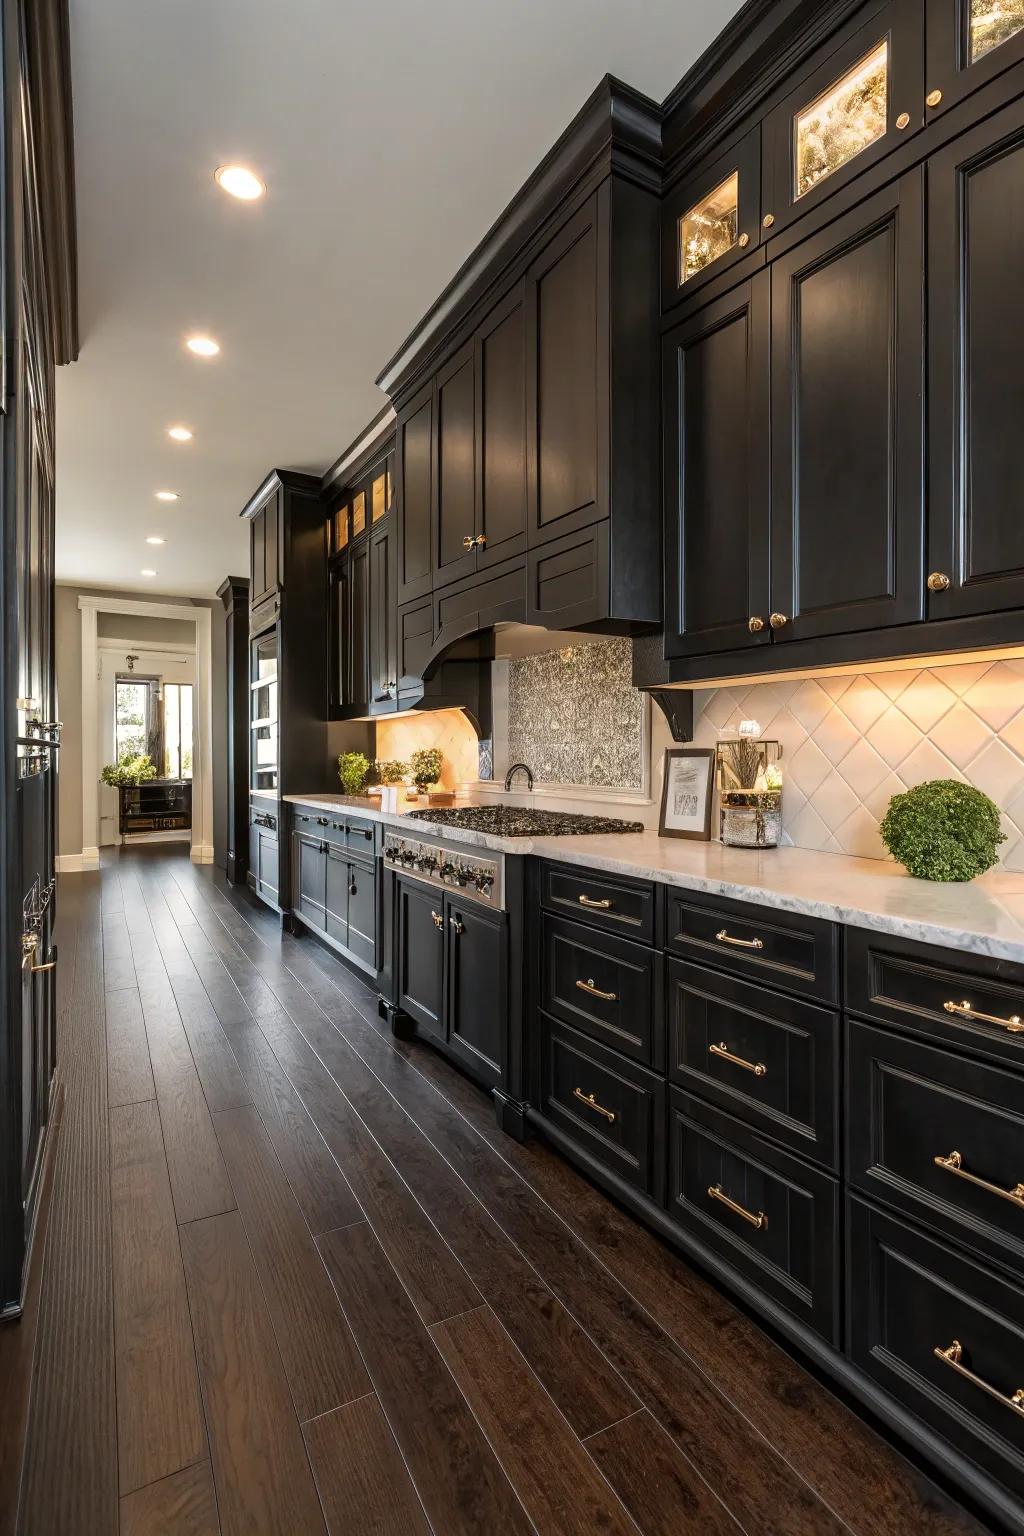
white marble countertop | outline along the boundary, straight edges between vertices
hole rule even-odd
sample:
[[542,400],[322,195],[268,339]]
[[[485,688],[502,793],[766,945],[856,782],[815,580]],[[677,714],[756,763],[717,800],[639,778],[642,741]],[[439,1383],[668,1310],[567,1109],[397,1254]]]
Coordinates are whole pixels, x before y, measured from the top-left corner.
[[323,794],[308,796],[284,796],[285,800],[327,810],[351,809],[365,818],[508,854],[542,856],[563,863],[604,870],[799,913],[995,958],[1024,963],[1024,875],[994,871],[965,884],[934,883],[911,877],[896,863],[792,848],[758,851],[723,847],[720,843],[661,838],[656,832],[578,836],[504,838],[430,823],[410,816],[371,809],[361,797]]

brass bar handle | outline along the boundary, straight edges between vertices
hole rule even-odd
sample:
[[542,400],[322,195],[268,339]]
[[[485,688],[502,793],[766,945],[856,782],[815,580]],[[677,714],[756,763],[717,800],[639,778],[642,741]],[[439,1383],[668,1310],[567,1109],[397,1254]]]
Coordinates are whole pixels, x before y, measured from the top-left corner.
[[610,910],[614,903],[609,899],[593,899],[583,894],[578,895],[579,904],[589,908],[601,910]]
[[709,1197],[723,1204],[732,1212],[759,1230],[766,1230],[768,1225],[768,1219],[764,1212],[753,1213],[727,1196],[722,1190],[720,1185],[713,1185],[708,1188]]
[[1007,1030],[1012,1033],[1024,1033],[1024,1020],[1017,1014],[1004,1018],[975,1010],[969,1001],[965,1000],[959,1003],[951,1000],[943,1004],[944,1010],[948,1013],[962,1018],[994,1024]]
[[1020,1209],[1024,1209],[1024,1182],[1019,1182],[1012,1188],[1006,1189],[981,1178],[971,1173],[963,1167],[961,1154],[956,1149],[947,1156],[936,1155],[933,1160],[936,1166],[986,1191],[1014,1204]]
[[763,950],[764,942],[759,937],[748,940],[731,936],[725,928],[717,932],[715,937],[718,942],[729,944],[738,947],[747,948],[758,951]]
[[434,910],[431,910],[431,916],[435,926],[439,930],[443,929],[443,918],[441,914]]
[[573,1091],[574,1097],[578,1099],[588,1107],[607,1119],[609,1123],[613,1123],[617,1115],[597,1102],[593,1093],[585,1095],[580,1088],[576,1087]]
[[760,1078],[767,1076],[767,1069],[764,1064],[752,1062],[738,1056],[731,1052],[725,1042],[709,1045],[709,1054],[723,1059]]
[[933,1350],[934,1356],[950,1367],[959,1375],[1019,1416],[1024,1417],[1024,1388],[1017,1388],[1010,1397],[1000,1391],[963,1365],[963,1345],[955,1338],[946,1349],[936,1346]]
[[587,994],[602,1000],[611,1002],[618,1000],[615,992],[601,990],[595,984],[592,977],[586,980],[577,979],[575,983],[576,988]]

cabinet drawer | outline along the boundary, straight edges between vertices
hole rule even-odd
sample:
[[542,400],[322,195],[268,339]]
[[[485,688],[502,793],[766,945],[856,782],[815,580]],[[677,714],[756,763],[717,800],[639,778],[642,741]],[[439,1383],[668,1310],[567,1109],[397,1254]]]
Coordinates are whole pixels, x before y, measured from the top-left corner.
[[1024,1067],[1024,968],[1008,962],[968,955],[860,929],[846,929],[845,1004],[850,1011],[952,1044],[1011,1066]]
[[552,863],[543,863],[542,868],[542,904],[550,910],[624,935],[644,943],[653,944],[655,927],[655,889],[653,885],[618,876]]
[[952,1235],[970,1249],[1024,1271],[1024,1083],[1018,1075],[851,1020],[847,1080],[850,1179],[861,1189]]
[[660,1202],[663,1197],[665,1084],[660,1078],[541,1013],[542,1071],[542,1113],[587,1153],[631,1185]]
[[741,903],[722,898],[697,895],[666,886],[666,948],[692,960],[702,960],[738,974],[760,978],[786,989],[833,1002],[837,996],[837,930],[830,922],[765,906]]
[[838,1013],[672,958],[668,968],[669,1076],[681,1087],[698,1094],[780,1142],[834,1169],[837,1165],[839,1020]]
[[1018,1496],[1024,1495],[1024,1415],[1012,1399],[1024,1386],[1024,1294],[1020,1287],[957,1255],[946,1243],[929,1239],[908,1224],[881,1213],[855,1197],[849,1197],[850,1264],[857,1283],[850,1287],[848,1350],[854,1362],[892,1396]]
[[542,1006],[552,1015],[648,1066],[662,1066],[660,958],[650,949],[575,922],[543,914],[543,942]]
[[374,850],[374,832],[375,826],[373,822],[356,819],[346,816],[345,821],[345,845],[348,850],[367,858],[372,857]]
[[780,1306],[830,1342],[838,1342],[838,1182],[773,1145],[734,1120],[673,1087],[669,1107],[669,1210],[683,1226]]

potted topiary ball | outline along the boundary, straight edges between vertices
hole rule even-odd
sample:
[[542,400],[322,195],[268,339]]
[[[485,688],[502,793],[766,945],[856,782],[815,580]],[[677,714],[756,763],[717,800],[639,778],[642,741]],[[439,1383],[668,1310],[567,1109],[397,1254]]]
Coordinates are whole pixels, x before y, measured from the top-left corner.
[[947,882],[969,881],[997,863],[997,848],[1006,838],[1000,827],[999,810],[989,797],[970,785],[953,780],[936,780],[923,783],[892,798],[879,830],[886,848],[912,875],[924,879]]

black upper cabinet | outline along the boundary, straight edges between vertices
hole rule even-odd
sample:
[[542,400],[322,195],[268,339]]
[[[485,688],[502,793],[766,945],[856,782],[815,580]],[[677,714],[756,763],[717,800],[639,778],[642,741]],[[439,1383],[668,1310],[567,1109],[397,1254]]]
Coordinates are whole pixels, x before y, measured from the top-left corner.
[[762,238],[761,209],[761,131],[759,123],[745,133],[733,147],[672,188],[663,205],[661,257],[663,307],[698,296],[702,288],[757,252]]
[[369,705],[371,714],[392,711],[397,706],[397,610],[395,586],[396,568],[396,543],[395,520],[388,517],[381,525],[372,529],[369,545]]
[[846,30],[820,48],[796,84],[764,119],[762,134],[763,173],[762,196],[762,228],[774,233],[848,185],[922,127],[924,119],[923,16],[922,0],[889,0],[885,5],[865,8],[868,18],[859,22],[860,11]]
[[[968,0],[945,0],[941,3],[927,6],[925,87],[929,121],[944,112],[1024,59],[1024,12],[1018,4]],[[1019,92],[1019,85],[1010,84],[1007,96]]]
[[435,400],[436,424],[436,477],[432,508],[433,543],[432,554],[433,586],[438,587],[466,575],[476,568],[476,505],[474,349],[471,341],[455,355],[437,376]]
[[347,688],[346,706],[354,713],[360,715],[368,713],[370,692],[369,657],[369,639],[371,602],[370,583],[370,547],[368,539],[363,539],[353,546],[347,558],[349,566],[349,606]]
[[434,384],[431,380],[398,412],[395,461],[399,514],[398,551],[398,602],[402,604],[431,593],[433,582],[431,555],[435,469],[435,449],[434,428],[435,405]]
[[475,338],[476,424],[476,566],[480,571],[495,563],[523,555],[526,545],[526,354],[524,286],[520,282],[479,326]]
[[275,487],[250,518],[250,608],[255,608],[280,590],[283,578],[281,555],[283,543],[282,530],[280,526],[282,497],[279,488]]
[[335,501],[328,519],[330,534],[330,594],[331,718],[361,718],[394,711],[397,707],[397,675],[396,520],[394,514],[394,456],[390,441],[377,441],[369,455],[370,467],[361,471]]
[[787,252],[772,265],[772,628],[780,641],[909,622],[923,617],[923,468],[922,463],[923,311],[923,179],[921,170],[912,172]]
[[677,656],[744,647],[769,641],[769,278],[763,271],[725,298],[709,305],[667,335],[664,342],[664,448],[666,524],[665,654]]
[[1021,365],[1021,339],[1024,323],[1024,103],[1019,100],[947,145],[928,164],[929,230],[930,358],[929,616],[937,619],[1024,607],[1024,520],[1020,505],[1020,429],[1024,414],[1024,370]]

